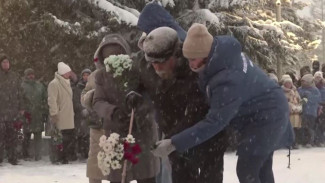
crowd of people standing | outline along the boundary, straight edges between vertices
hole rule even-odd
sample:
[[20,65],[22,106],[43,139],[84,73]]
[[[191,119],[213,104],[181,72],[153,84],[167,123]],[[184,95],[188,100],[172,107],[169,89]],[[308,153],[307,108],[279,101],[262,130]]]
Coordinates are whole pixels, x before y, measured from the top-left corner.
[[321,69],[320,67],[319,61],[313,61],[311,65],[312,65],[312,70],[309,66],[305,66],[300,69],[300,75],[298,80],[296,75],[289,71],[278,80],[274,71],[268,71],[271,78],[281,86],[288,100],[290,111],[290,121],[294,129],[296,139],[295,143],[293,147],[294,149],[298,148],[302,146],[309,147],[325,147],[325,118],[324,114],[325,96],[325,81],[323,76],[323,72],[325,69],[325,65],[323,65]]
[[[58,64],[58,71],[55,75],[55,80],[57,85],[49,84],[48,89],[45,84],[39,81],[33,68],[27,68],[24,72],[23,77],[20,77],[11,66],[9,57],[2,53],[0,57],[1,66],[0,75],[1,75],[0,88],[4,90],[0,95],[1,104],[0,135],[0,163],[7,156],[8,162],[14,165],[18,165],[18,159],[31,160],[39,161],[44,153],[42,142],[42,134],[47,126],[49,130],[53,127],[52,123],[56,123],[56,128],[58,128],[62,134],[62,143],[56,144],[50,143],[50,151],[52,163],[64,162],[67,163],[67,159],[60,153],[69,150],[69,160],[87,159],[89,146],[89,131],[83,116],[84,108],[81,106],[80,99],[81,92],[87,82],[87,78],[91,71],[86,68],[81,74],[79,81],[68,66],[62,62]],[[67,114],[62,115],[61,120],[55,115],[59,113],[55,110],[59,110],[65,113],[69,111],[71,116],[70,121],[67,121]],[[53,101],[53,92],[61,96]],[[70,75],[65,81],[61,75]],[[69,97],[73,96],[76,98],[69,98],[66,92],[70,92]],[[65,103],[61,107],[57,102]],[[62,144],[68,148],[60,148]],[[71,100],[70,106],[65,105]],[[55,90],[61,87],[61,91]],[[31,138],[33,139],[31,148]]]

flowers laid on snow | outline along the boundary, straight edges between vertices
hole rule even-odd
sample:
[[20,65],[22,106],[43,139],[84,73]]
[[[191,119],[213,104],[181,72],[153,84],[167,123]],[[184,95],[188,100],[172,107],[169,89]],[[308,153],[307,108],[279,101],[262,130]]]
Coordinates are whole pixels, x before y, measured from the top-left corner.
[[101,136],[100,140],[99,145],[101,149],[98,154],[97,157],[98,161],[98,165],[104,176],[109,175],[111,170],[121,169],[123,160],[127,160],[134,164],[138,163],[139,159],[136,157],[140,152],[141,154],[141,149],[139,145],[135,144],[135,140],[132,135],[129,134],[126,138],[120,138],[120,135],[116,133],[112,133],[108,138],[105,135]]

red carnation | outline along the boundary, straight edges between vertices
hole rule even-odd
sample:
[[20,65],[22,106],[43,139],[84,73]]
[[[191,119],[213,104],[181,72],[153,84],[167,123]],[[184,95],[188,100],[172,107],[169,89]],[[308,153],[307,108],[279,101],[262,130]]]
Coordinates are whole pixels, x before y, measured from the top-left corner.
[[133,165],[138,163],[139,161],[140,160],[136,157],[133,158],[129,161],[131,161]]
[[140,148],[139,144],[137,144],[133,146],[132,148],[132,152],[135,156],[136,155],[142,152],[141,147]]
[[126,151],[130,148],[130,144],[126,141],[125,140],[123,144],[124,146],[124,151]]
[[13,125],[14,127],[17,131],[21,129],[23,124],[21,121],[16,121],[16,123],[15,121]]
[[57,150],[62,151],[63,151],[63,144],[59,144],[56,146]]
[[29,112],[26,112],[25,111],[24,116],[27,120],[28,124],[32,123],[31,122],[31,114]]
[[124,158],[130,161],[132,161],[133,158],[134,160],[134,155],[133,154],[129,152],[125,152],[124,154]]

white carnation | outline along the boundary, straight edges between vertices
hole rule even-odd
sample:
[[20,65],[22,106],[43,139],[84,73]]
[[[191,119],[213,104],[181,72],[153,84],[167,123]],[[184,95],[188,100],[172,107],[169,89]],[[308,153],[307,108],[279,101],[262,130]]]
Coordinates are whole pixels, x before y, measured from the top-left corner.
[[115,160],[113,162],[112,160],[111,166],[113,170],[120,169],[121,169],[122,166],[121,165],[119,162],[120,161]]
[[110,138],[112,138],[118,140],[120,136],[120,135],[116,133],[112,133],[111,135],[110,133]]
[[104,143],[105,144],[107,137],[104,135],[102,135],[99,140],[99,146],[102,147],[103,147]]
[[106,176],[110,174],[110,168],[102,168],[101,170],[103,175]]
[[123,151],[122,153],[121,151],[120,153],[118,153],[116,157],[118,160],[122,160],[122,159],[124,155]]
[[102,151],[100,151],[97,155],[97,159],[100,161],[102,161],[105,157],[105,153]]
[[110,168],[112,160],[112,158],[111,160],[108,156],[104,159],[103,164],[106,168]]
[[119,152],[123,152],[124,150],[124,145],[122,144],[118,144],[116,148],[116,151]]
[[107,143],[105,143],[103,147],[103,150],[107,153],[113,150],[113,146],[111,144]]
[[112,138],[108,138],[106,141],[106,143],[111,145],[113,148],[118,142],[116,139]]
[[107,157],[111,159],[114,159],[116,157],[117,153],[113,151],[111,151],[107,153],[106,156]]
[[126,138],[126,141],[129,143],[135,143],[135,138],[132,138],[134,137],[130,134],[128,134]]

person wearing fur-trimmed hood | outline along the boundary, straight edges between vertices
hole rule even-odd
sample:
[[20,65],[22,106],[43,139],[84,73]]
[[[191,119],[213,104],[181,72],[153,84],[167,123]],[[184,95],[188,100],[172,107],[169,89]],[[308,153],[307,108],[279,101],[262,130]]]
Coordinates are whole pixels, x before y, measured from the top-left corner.
[[[103,119],[103,127],[107,136],[114,132],[119,134],[122,136],[126,136],[128,131],[130,119],[129,115],[131,111],[125,104],[126,92],[119,87],[122,83],[119,81],[114,79],[113,73],[107,71],[104,64],[105,59],[112,55],[130,55],[131,53],[129,45],[125,39],[119,34],[110,34],[105,37],[97,50],[95,54],[98,58],[97,65],[101,65],[101,69],[95,74],[95,88],[93,100],[93,108],[97,113],[99,117]],[[142,149],[141,155],[137,164],[127,169],[126,176],[126,181],[130,181],[135,180],[140,183],[143,182],[150,183],[155,181],[155,177],[159,171],[159,159],[150,153],[151,145],[158,139],[157,128],[154,119],[154,114],[151,106],[145,102],[135,111],[134,124],[132,134]],[[122,169],[112,170],[108,176],[108,180],[112,182],[121,182]],[[128,87],[132,86],[132,82],[128,82]]]

